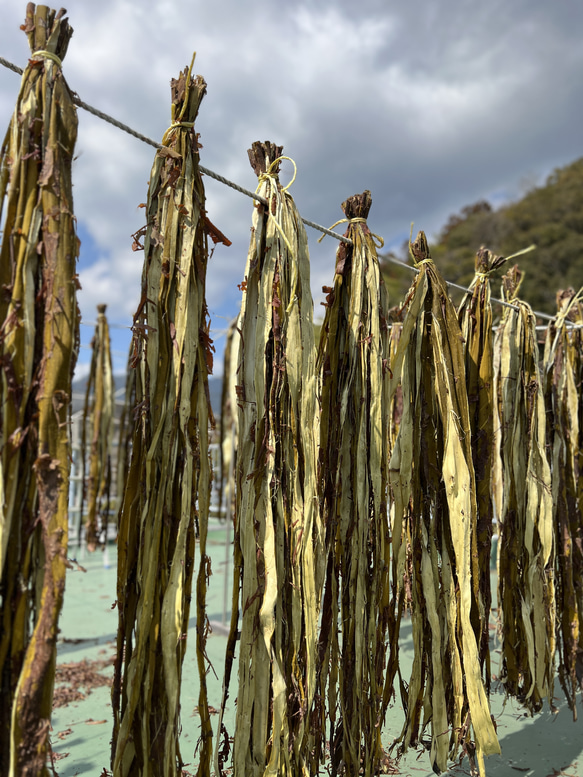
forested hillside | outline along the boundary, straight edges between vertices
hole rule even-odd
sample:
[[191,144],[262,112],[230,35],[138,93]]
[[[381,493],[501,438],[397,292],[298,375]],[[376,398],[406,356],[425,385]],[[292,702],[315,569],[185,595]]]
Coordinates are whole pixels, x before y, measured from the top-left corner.
[[[476,250],[483,245],[498,254],[509,255],[533,243],[537,246],[536,250],[516,260],[526,275],[521,290],[521,298],[530,303],[534,309],[553,314],[556,310],[555,299],[556,291],[569,286],[579,289],[583,284],[583,158],[564,168],[555,170],[543,186],[532,189],[521,200],[495,210],[485,200],[465,207],[460,214],[451,216],[439,235],[437,244],[431,245],[432,256],[446,279],[467,286],[474,276],[474,258]],[[411,274],[386,261],[383,266],[392,302],[401,301],[411,279]],[[492,279],[492,294],[499,296],[499,279],[505,270],[504,266]],[[452,291],[455,302],[460,298]]]

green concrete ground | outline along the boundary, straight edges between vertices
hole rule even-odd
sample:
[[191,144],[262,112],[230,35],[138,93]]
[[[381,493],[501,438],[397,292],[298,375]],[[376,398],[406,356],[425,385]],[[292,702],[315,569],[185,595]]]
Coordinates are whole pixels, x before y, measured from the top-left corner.
[[[497,722],[502,755],[490,757],[486,764],[488,777],[509,777],[522,774],[526,777],[583,777],[583,720],[574,723],[556,684],[558,715],[546,711],[530,719],[510,700],[506,704],[500,691],[492,695],[492,710]],[[118,614],[114,608],[116,577],[114,548],[109,548],[109,568],[105,568],[103,554],[99,552],[77,559],[88,571],[73,570],[68,575],[58,651],[59,666],[86,661],[106,662],[113,656]],[[104,769],[108,769],[112,726],[111,705],[108,687],[96,687],[85,699],[71,702],[54,710],[52,725],[52,743],[58,759],[54,764],[59,777],[105,777]],[[209,705],[219,709],[226,640],[222,628],[225,563],[224,532],[210,534],[210,549],[213,565],[207,610],[209,617],[217,626],[208,641],[208,654],[217,675],[208,674]],[[182,725],[181,746],[187,772],[194,774],[196,770],[194,752],[199,733],[197,713],[198,677],[194,653],[191,648],[185,659],[182,699]],[[429,777],[433,775],[427,754],[413,752],[406,755],[399,763],[400,774],[412,777]],[[383,737],[387,748],[399,733],[403,722],[402,708],[396,704],[390,711]],[[412,660],[410,625],[405,622],[402,631],[402,665]],[[450,770],[451,775],[470,775],[468,760]],[[225,721],[230,734],[234,729],[234,713],[232,705]],[[236,676],[232,678],[231,702],[236,695]],[[106,666],[102,673],[111,676],[111,668]]]

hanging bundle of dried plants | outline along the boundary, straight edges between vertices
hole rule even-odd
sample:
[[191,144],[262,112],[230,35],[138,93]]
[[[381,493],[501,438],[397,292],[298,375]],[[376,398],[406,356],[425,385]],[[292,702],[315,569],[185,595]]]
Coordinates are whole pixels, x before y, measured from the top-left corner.
[[448,757],[453,759],[461,748],[482,771],[484,755],[500,752],[481,676],[478,645],[481,627],[476,635],[471,614],[479,611],[477,557],[475,482],[472,459],[470,425],[461,330],[445,284],[431,258],[425,237],[421,231],[409,248],[419,272],[408,295],[408,308],[398,349],[392,364],[391,395],[400,379],[402,384],[403,410],[400,428],[390,463],[390,481],[394,504],[393,547],[393,617],[387,686],[390,691],[399,666],[395,654],[406,587],[408,548],[411,554],[412,627],[414,658],[409,684],[400,679],[401,697],[406,716],[405,726],[399,739],[401,752],[424,741],[424,730],[430,727],[430,761],[435,772],[447,770]]
[[[395,306],[389,310],[389,319],[390,323],[389,338],[389,365],[395,359],[403,328],[403,322],[406,310],[406,306]],[[401,419],[403,402],[401,385],[398,384],[391,398],[389,415],[390,423],[389,439],[390,443],[389,456],[394,447],[398,433]]]
[[491,669],[489,645],[489,619],[492,600],[490,578],[490,566],[494,512],[492,493],[492,471],[494,459],[494,409],[495,405],[492,312],[490,297],[490,274],[501,267],[507,259],[495,255],[485,247],[477,252],[475,263],[475,276],[459,307],[458,317],[464,341],[465,373],[471,434],[471,449],[476,483],[477,523],[478,581],[477,590],[478,606],[472,614],[475,632],[479,642],[479,655],[486,687],[489,694],[491,684]]
[[577,719],[576,693],[583,690],[583,424],[583,328],[583,288],[577,295],[572,288],[557,294],[558,313],[548,328],[545,344],[544,362],[547,417],[547,445],[552,466],[552,487],[556,552],[556,615],[558,659],[558,676],[574,718]]
[[224,361],[220,421],[220,462],[219,503],[220,514],[225,514],[227,520],[231,521],[234,509],[234,498],[235,484],[234,473],[237,444],[237,424],[238,418],[236,388],[239,339],[238,318],[230,324],[227,334],[224,356]]
[[209,425],[212,421],[207,380],[213,364],[205,295],[208,246],[204,188],[199,168],[199,144],[193,125],[207,87],[201,76],[191,77],[191,67],[172,80],[172,123],[156,155],[150,178],[144,246],[145,255],[141,299],[134,321],[136,415],[131,460],[118,522],[118,637],[112,696],[114,719],[112,766],[114,775],[175,776],[183,766],[179,746],[182,665],[186,648],[195,553],[195,532],[199,539],[199,572],[197,586],[197,657],[200,677],[199,710],[201,722],[200,776],[210,774],[212,735],[206,689],[205,641],[208,628],[205,607],[207,578],[210,574],[210,558],[205,554],[211,481],[209,453]]
[[[393,385],[393,389],[389,396],[389,460],[395,447],[403,414],[403,403],[402,386],[399,382]],[[393,364],[396,357],[403,330],[403,324],[407,306],[406,302],[401,306],[395,306],[389,310],[390,331],[389,338],[389,365]],[[383,695],[383,718],[394,694],[393,682],[398,670],[398,642],[391,642],[391,648],[386,669],[385,689]],[[406,544],[404,551],[403,599],[399,609],[399,619],[406,610],[410,611],[412,602],[411,582],[412,576],[412,554],[410,545]],[[397,622],[393,620],[396,614],[395,609],[390,608],[389,630],[392,635],[398,627]],[[394,503],[389,499],[389,515],[390,527],[394,522]]]
[[[317,505],[315,427],[316,422],[315,351],[307,237],[293,200],[277,179],[282,149],[267,142],[254,144],[248,155],[259,180],[258,192],[269,204],[255,206],[239,327],[241,331],[237,392],[239,410],[236,479],[235,571],[241,566],[241,605],[239,679],[233,761],[234,775],[301,774],[305,769],[308,714],[315,690],[318,607],[322,573],[321,536]],[[231,632],[226,660],[224,706],[232,664],[235,635]],[[235,579],[232,625],[237,623],[239,579]],[[221,770],[226,748],[217,756],[217,772]]]
[[[84,493],[83,506],[87,513],[85,526],[86,532],[86,543],[88,551],[94,551],[98,545],[106,542],[110,506],[111,464],[110,456],[112,441],[114,414],[114,384],[111,354],[109,327],[105,313],[106,305],[102,304],[97,306],[98,318],[95,333],[91,344],[92,357],[86,391],[82,422],[82,473],[84,485]],[[87,437],[88,430],[90,435],[89,441]]]
[[120,413],[115,477],[116,489],[116,504],[118,513],[122,503],[131,456],[131,450],[134,427],[134,423],[139,412],[136,408],[136,368],[139,362],[137,343],[131,340],[126,369],[124,402]]
[[[232,522],[235,532],[233,547],[233,578],[230,625],[226,649],[225,666],[222,689],[222,701],[218,719],[217,734],[222,740],[222,747],[215,749],[215,775],[223,774],[223,766],[228,759],[231,748],[228,732],[222,722],[229,693],[231,674],[235,656],[236,643],[239,635],[239,599],[242,570],[242,554],[236,508],[236,468],[238,441],[239,408],[237,387],[240,337],[240,315],[229,327],[224,358],[224,367],[221,406],[220,442],[221,446],[221,474],[220,499],[221,509],[225,508],[226,520]],[[245,293],[246,281],[239,286]]]
[[388,367],[388,296],[380,273],[374,237],[366,223],[372,200],[369,190],[345,200],[342,207],[349,225],[345,233],[353,244],[339,243],[333,288],[327,288],[326,314],[321,331],[318,358],[321,386],[321,418],[318,475],[322,516],[326,532],[326,577],[319,644],[318,692],[312,722],[314,736],[311,774],[315,772],[325,756],[327,706],[329,719],[330,774],[379,774],[383,751],[381,741],[381,713],[390,593],[390,542],[388,508],[388,446],[389,442]]
[[77,130],[76,110],[60,67],[73,31],[63,13],[29,3],[23,27],[33,53],[23,76],[16,108],[0,153],[0,220],[4,222],[0,259],[0,523],[0,696],[0,773],[13,776],[49,774],[46,766],[53,692],[59,612],[62,606],[67,562],[69,474],[70,468],[69,424],[72,375],[78,348],[78,310],[76,302],[78,241],[74,227],[71,169]]
[[500,452],[503,480],[503,497],[500,519],[498,586],[499,619],[502,642],[501,677],[507,694],[516,698],[532,712],[540,709],[546,696],[552,705],[555,612],[553,569],[553,546],[551,477],[545,449],[545,409],[534,315],[528,304],[517,298],[522,275],[515,264],[502,279],[503,299],[514,307],[504,307],[495,342],[495,378],[500,428]]

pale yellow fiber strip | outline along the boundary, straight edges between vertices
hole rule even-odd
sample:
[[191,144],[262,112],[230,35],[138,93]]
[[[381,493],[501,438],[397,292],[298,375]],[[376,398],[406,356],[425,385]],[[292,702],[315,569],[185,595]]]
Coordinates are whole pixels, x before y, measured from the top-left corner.
[[31,59],[34,60],[40,57],[49,59],[56,63],[62,69],[62,60],[55,54],[49,51],[45,50],[40,50],[33,53]]

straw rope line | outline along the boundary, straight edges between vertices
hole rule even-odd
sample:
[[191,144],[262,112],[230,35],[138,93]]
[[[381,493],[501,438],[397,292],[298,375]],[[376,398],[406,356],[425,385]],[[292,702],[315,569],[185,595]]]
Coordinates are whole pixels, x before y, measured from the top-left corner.
[[21,68],[8,61],[1,57],[0,58],[0,63],[6,67],[7,68],[20,75],[22,75],[23,71]]
[[[81,100],[76,93],[73,93],[73,102],[78,106],[106,122],[149,145],[157,149],[164,148],[161,144]],[[267,206],[268,200],[253,192],[199,164],[200,171],[215,180]],[[302,223],[347,244],[352,245],[352,241],[348,238],[307,219],[302,217]],[[23,75],[23,69],[0,56],[0,64],[19,75]],[[418,273],[418,269],[399,260],[387,256],[383,259]],[[518,311],[518,307],[498,298],[491,297],[491,301]],[[465,292],[472,291],[468,287],[464,287],[453,282],[445,281],[448,286]],[[537,311],[533,311],[534,316],[551,321],[557,317]],[[581,328],[581,325],[570,324],[574,328]]]
[[[384,260],[400,266],[416,273],[420,272],[419,271],[418,267],[412,266],[390,256],[385,256]],[[520,310],[517,306],[497,298],[491,297],[491,301],[512,309],[518,312]],[[447,280],[445,282],[447,286],[466,292],[472,291],[471,289]],[[536,311],[532,311],[535,316],[551,321],[557,317],[548,314]],[[577,325],[569,322],[572,328],[583,328],[583,325]],[[420,264],[429,260],[424,260],[418,264]]]
[[[418,268],[388,256],[384,257],[384,259],[389,262],[393,263],[410,270],[416,273],[420,271]],[[491,302],[496,302],[502,306],[510,308],[518,312],[520,310],[517,306],[495,297],[491,297]],[[448,287],[452,287],[465,292],[472,291],[471,289],[450,281],[444,281]],[[537,311],[532,311],[534,316],[550,321],[552,321],[557,317]],[[583,325],[579,324],[574,324],[571,322],[567,322],[567,325],[574,329],[583,328]]]

